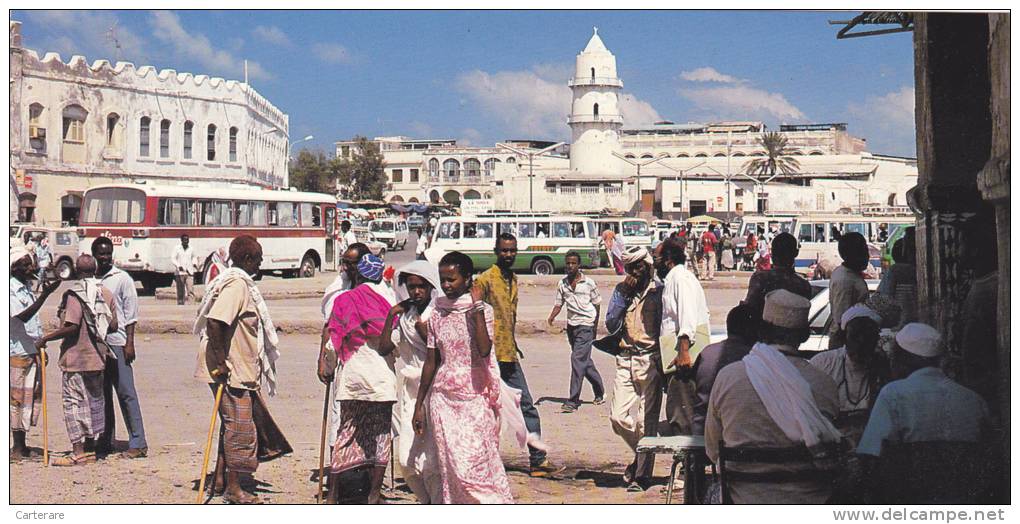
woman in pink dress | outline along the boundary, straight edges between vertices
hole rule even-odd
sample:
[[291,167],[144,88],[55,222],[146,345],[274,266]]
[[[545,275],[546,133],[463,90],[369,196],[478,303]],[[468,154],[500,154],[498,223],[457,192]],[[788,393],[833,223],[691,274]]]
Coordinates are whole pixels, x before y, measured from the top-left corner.
[[472,292],[468,293],[474,268],[470,258],[460,252],[450,252],[440,260],[440,284],[445,297],[436,298],[435,311],[427,323],[419,323],[417,329],[427,341],[427,355],[412,422],[417,435],[424,436],[426,424],[430,425],[441,481],[441,502],[454,504],[475,503],[513,503],[508,480],[499,451],[500,429],[500,379],[492,344],[492,308]]

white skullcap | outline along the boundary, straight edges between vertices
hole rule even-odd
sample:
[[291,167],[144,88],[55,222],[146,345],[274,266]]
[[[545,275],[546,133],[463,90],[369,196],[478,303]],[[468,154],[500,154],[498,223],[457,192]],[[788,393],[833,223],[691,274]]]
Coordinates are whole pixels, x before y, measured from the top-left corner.
[[640,261],[644,261],[650,265],[654,265],[654,260],[653,258],[646,248],[639,246],[631,246],[626,249],[622,256],[622,260],[625,266]]
[[776,326],[794,329],[798,329],[808,327],[808,319],[810,307],[810,300],[784,289],[779,289],[766,294],[762,320]]
[[856,304],[844,312],[840,321],[840,326],[844,331],[847,329],[847,325],[855,318],[870,318],[878,324],[881,325],[882,321],[882,317],[874,310],[863,304]]
[[10,267],[13,267],[16,262],[29,255],[29,253],[25,247],[21,246],[16,246],[11,248],[10,249]]
[[896,334],[895,339],[898,346],[909,353],[922,357],[928,358],[937,357],[943,353],[942,338],[938,331],[926,324],[920,323],[911,323],[906,325]]

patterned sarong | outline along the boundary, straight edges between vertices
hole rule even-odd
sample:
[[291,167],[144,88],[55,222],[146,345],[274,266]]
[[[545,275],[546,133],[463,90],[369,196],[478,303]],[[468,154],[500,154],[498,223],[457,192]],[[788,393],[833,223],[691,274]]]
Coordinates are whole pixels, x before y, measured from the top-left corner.
[[[255,473],[258,463],[271,460],[293,451],[293,450],[270,414],[264,400],[259,392],[235,388],[226,387],[224,391],[219,409],[221,424],[220,450],[223,454],[227,471]],[[218,384],[210,384],[214,396]]]
[[341,400],[340,427],[333,449],[331,465],[331,473],[339,473],[367,466],[376,466],[385,467],[390,459],[390,450],[393,402],[374,402],[354,400]]
[[27,431],[30,426],[36,426],[41,412],[42,393],[39,379],[37,360],[31,356],[9,356],[10,402],[9,406],[10,426],[12,431]]
[[64,419],[70,440],[72,444],[83,442],[86,438],[96,438],[104,432],[105,426],[104,394],[103,390],[104,380],[104,374],[102,370],[92,372],[63,372],[62,377],[62,395]]

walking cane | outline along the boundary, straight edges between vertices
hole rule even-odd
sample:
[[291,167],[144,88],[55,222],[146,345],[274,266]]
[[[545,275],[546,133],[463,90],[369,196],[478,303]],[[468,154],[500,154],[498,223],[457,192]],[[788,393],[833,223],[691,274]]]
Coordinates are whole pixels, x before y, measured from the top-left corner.
[[42,393],[42,407],[43,429],[43,454],[44,466],[49,466],[48,455],[48,421],[47,404],[46,381],[46,355],[44,349],[39,352],[40,362],[40,373]]
[[[211,418],[203,460],[203,464],[200,476],[200,481],[198,491],[197,499],[196,503],[201,504],[204,493],[205,482],[215,424],[224,389],[225,384],[221,382],[218,387],[214,402],[214,407]],[[214,378],[218,374],[218,370],[214,370],[211,374]]]
[[327,382],[326,386],[323,410],[323,416],[321,425],[320,444],[320,452],[318,472],[318,479],[317,504],[321,504],[323,485],[325,442],[326,442],[327,422],[329,413],[331,384]]

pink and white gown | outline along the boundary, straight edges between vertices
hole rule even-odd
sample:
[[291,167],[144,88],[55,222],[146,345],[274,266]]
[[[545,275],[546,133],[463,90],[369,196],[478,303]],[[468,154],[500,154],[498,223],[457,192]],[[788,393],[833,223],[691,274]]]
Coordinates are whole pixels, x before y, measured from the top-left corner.
[[[436,373],[429,396],[429,424],[433,434],[437,463],[441,479],[441,502],[449,504],[494,503],[513,503],[508,480],[499,451],[500,433],[500,379],[494,350],[484,360],[472,349],[465,312],[470,303],[470,297],[465,295],[455,302],[443,297],[437,299],[437,307],[428,322],[428,347],[439,349],[441,364]],[[483,309],[490,338],[493,330],[492,307],[486,304]]]

